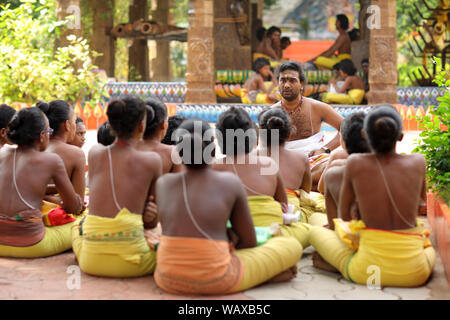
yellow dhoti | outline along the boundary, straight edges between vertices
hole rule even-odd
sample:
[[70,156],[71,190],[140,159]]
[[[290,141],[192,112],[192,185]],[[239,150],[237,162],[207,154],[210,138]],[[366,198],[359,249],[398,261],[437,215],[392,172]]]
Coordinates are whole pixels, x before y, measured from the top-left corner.
[[338,56],[334,55],[330,57],[326,57],[320,56],[314,61],[317,67],[324,67],[331,70],[335,64],[340,62],[343,60],[350,59],[351,61],[351,55],[349,54],[339,54]]
[[72,222],[61,226],[45,227],[45,237],[35,245],[24,247],[19,247],[3,245],[0,245],[0,256],[6,257],[25,258],[41,258],[55,255],[71,249],[72,248],[71,231],[71,227],[77,222]]
[[[249,92],[247,89],[241,88],[240,90],[241,102],[244,104],[271,104],[274,102],[269,99],[268,94],[260,90],[253,90]],[[267,91],[268,90],[269,90],[273,83],[269,81],[267,81],[263,83]],[[271,93],[277,94],[277,88],[276,86],[273,88]]]
[[69,222],[63,225],[50,227],[46,227],[43,223],[41,210],[37,209],[31,209],[18,212],[12,217],[0,214],[0,256],[20,258],[37,258],[46,257],[58,254],[71,249],[72,248],[71,233],[71,227],[76,222]]
[[300,208],[302,216],[302,221],[306,222],[311,225],[316,226],[323,226],[328,224],[328,219],[326,214],[325,199],[323,195],[317,192],[313,192],[307,193],[303,190],[299,190],[300,192]]
[[283,225],[283,215],[280,203],[274,200],[273,197],[267,196],[248,196],[248,202],[254,225],[261,227],[267,227],[274,223],[278,224],[282,235],[295,237],[294,238],[302,245],[303,249],[309,246],[309,231],[311,227],[308,223],[298,222],[287,225]]
[[277,66],[282,64],[285,61],[283,60],[279,61],[275,60],[271,57],[265,54],[257,52],[256,52],[254,53],[253,54],[253,62],[254,62],[259,58],[263,58],[269,60],[270,66],[273,68],[277,67]]
[[364,90],[360,89],[352,89],[350,90],[349,90],[348,94],[343,94],[327,92],[323,94],[322,99],[323,102],[331,104],[357,105],[361,103],[364,98],[365,92]]
[[339,219],[334,219],[336,231],[318,227],[314,227],[310,233],[310,242],[325,260],[339,270],[346,279],[361,284],[387,286],[410,287],[419,286],[425,283],[431,274],[435,263],[435,253],[428,238],[429,230],[424,230],[422,221],[417,220],[417,227],[409,229],[392,231],[366,228],[362,221],[353,221],[346,223]]
[[80,267],[84,272],[94,275],[110,277],[135,277],[153,273],[156,263],[156,252],[150,249],[144,236],[144,232],[142,215],[130,213],[127,209],[123,209],[113,218],[109,218],[87,215],[80,223],[76,223],[72,228],[72,232],[73,250],[77,258]]

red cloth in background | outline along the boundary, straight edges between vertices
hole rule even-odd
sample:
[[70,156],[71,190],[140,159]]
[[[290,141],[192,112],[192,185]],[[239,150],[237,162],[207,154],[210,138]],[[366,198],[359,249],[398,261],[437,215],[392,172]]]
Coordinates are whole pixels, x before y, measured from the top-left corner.
[[306,62],[315,57],[329,48],[334,42],[333,40],[303,40],[299,41],[292,41],[290,46],[284,51],[283,55],[283,59],[290,60],[295,60],[301,62]]

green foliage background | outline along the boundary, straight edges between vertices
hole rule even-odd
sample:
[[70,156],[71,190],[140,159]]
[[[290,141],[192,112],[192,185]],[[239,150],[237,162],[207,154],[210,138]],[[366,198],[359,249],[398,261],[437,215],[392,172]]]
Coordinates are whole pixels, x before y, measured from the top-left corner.
[[[414,79],[411,73],[419,68],[422,64],[422,59],[414,56],[409,47],[408,42],[413,46],[418,54],[419,50],[413,40],[414,35],[417,30],[421,29],[414,24],[410,16],[412,16],[417,23],[421,24],[422,19],[414,6],[414,3],[419,8],[423,16],[428,17],[432,13],[428,11],[422,1],[418,0],[397,0],[397,28],[398,54],[399,58],[397,68],[399,72],[399,86],[416,86],[417,84],[412,82],[408,76],[409,75]],[[433,8],[437,6],[439,0],[427,0],[428,5]],[[422,48],[424,47],[424,43],[418,35],[416,38]],[[433,64],[432,60],[428,58],[428,67],[430,71]]]
[[68,47],[54,48],[55,39],[67,21],[58,21],[55,12],[55,2],[44,0],[37,1],[31,0],[21,0],[14,3],[9,3],[0,7],[0,61],[0,99],[1,103],[22,102],[34,103],[40,100],[48,100],[61,99],[72,102],[92,99],[98,101],[103,93],[103,82],[91,71],[97,68],[92,62],[91,57],[95,57],[96,53],[91,51],[86,40],[71,37]]
[[437,64],[439,72],[436,77],[435,82],[439,86],[447,89],[444,96],[438,98],[439,104],[433,108],[431,112],[432,116],[427,116],[421,119],[422,123],[421,127],[424,131],[420,134],[421,140],[421,144],[413,151],[423,153],[427,161],[427,177],[433,190],[439,194],[446,203],[450,206],[450,149],[449,145],[450,139],[450,134],[448,128],[450,128],[450,64],[443,71],[440,67],[441,63],[440,59],[435,58],[435,63]]

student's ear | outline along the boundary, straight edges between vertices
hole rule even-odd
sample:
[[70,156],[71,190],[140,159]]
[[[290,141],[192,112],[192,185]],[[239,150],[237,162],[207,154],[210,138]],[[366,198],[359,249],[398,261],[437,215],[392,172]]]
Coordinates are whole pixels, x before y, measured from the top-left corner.
[[64,123],[65,132],[66,131],[70,131],[70,124],[69,120],[66,120]]
[[145,132],[146,126],[146,120],[145,118],[139,123],[138,128],[138,132],[141,133]]
[[404,136],[404,135],[405,134],[401,133],[398,139],[398,141],[402,141],[402,140]]
[[6,130],[7,130],[6,128],[2,128],[1,130],[0,128],[0,138],[4,139],[5,141],[6,139]]
[[361,135],[363,139],[367,140],[366,133],[364,129],[361,129]]

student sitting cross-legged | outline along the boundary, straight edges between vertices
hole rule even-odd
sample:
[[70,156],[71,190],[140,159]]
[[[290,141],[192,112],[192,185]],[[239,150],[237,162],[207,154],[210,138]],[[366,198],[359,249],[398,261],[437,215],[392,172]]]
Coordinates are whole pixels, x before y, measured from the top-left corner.
[[[372,150],[370,154],[356,153],[349,156],[346,163],[340,195],[339,204],[340,219],[334,219],[335,231],[320,227],[314,227],[310,232],[310,241],[319,254],[314,256],[313,262],[317,267],[337,270],[348,280],[365,285],[374,272],[378,275],[378,283],[382,286],[414,287],[424,284],[432,272],[435,261],[435,252],[428,238],[429,232],[423,228],[423,222],[416,219],[422,203],[426,199],[425,160],[423,156],[418,154],[404,155],[396,153],[396,142],[402,139],[402,120],[397,111],[389,104],[370,111],[364,120],[364,133]],[[350,210],[356,202],[359,210]]]
[[68,250],[72,247],[70,229],[74,222],[49,228],[44,226],[41,211],[41,205],[46,193],[47,184],[52,180],[63,202],[63,209],[78,215],[82,207],[81,198],[76,194],[67,174],[62,159],[54,153],[42,152],[47,148],[52,130],[49,126],[49,121],[43,112],[37,107],[22,109],[14,115],[7,128],[7,139],[18,147],[0,148],[0,256],[24,258],[34,258],[51,256]]
[[[177,149],[186,168],[185,172],[164,174],[156,183],[156,198],[162,230],[162,236],[157,251],[157,267],[154,275],[157,285],[167,292],[179,294],[197,294],[202,295],[225,294],[246,290],[268,281],[288,281],[296,275],[296,263],[302,255],[302,246],[292,237],[275,236],[258,247],[245,191],[238,177],[231,173],[212,170],[210,164],[214,157],[214,141],[212,130],[207,123],[202,120],[189,119],[184,122],[177,131],[181,133],[178,140]],[[231,229],[227,229],[227,221],[231,221]]]
[[114,100],[109,103],[107,111],[108,122],[116,138],[115,142],[108,146],[98,144],[91,149],[88,156],[90,191],[89,214],[72,228],[73,249],[81,269],[88,274],[112,277],[132,277],[145,275],[153,273],[156,263],[156,252],[149,247],[144,234],[144,228],[154,228],[157,224],[157,217],[154,212],[148,212],[147,207],[150,197],[154,196],[154,185],[156,180],[162,173],[162,164],[159,155],[155,153],[137,150],[137,145],[144,133],[146,124],[146,111],[144,101],[130,96],[119,100]]

